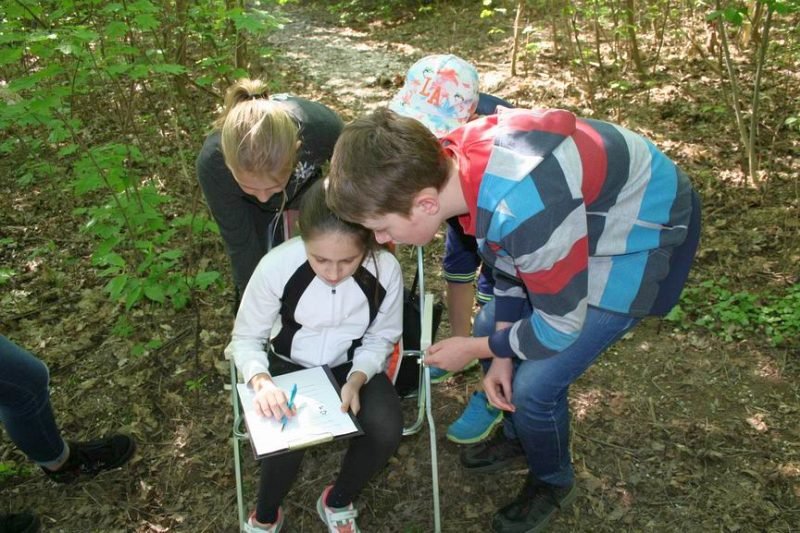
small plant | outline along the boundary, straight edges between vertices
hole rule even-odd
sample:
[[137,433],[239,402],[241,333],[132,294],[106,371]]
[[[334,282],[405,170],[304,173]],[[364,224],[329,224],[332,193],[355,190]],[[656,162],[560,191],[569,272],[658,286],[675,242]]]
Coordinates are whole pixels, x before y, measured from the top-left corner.
[[729,288],[730,281],[724,277],[717,280],[707,280],[694,287],[684,289],[680,302],[666,318],[684,328],[697,327],[707,330],[726,341],[736,341],[756,337],[764,338],[771,346],[787,346],[800,341],[800,284],[796,284],[788,288],[785,294],[766,293],[758,295],[745,291],[734,291]]
[[12,278],[17,274],[13,269],[5,268],[0,268],[0,285],[6,284]]
[[18,476],[27,476],[33,473],[33,467],[24,464],[20,465],[13,462],[0,462],[0,482]]
[[196,379],[190,379],[186,381],[186,387],[188,391],[193,392],[199,391],[203,386],[207,378],[208,377],[204,375]]

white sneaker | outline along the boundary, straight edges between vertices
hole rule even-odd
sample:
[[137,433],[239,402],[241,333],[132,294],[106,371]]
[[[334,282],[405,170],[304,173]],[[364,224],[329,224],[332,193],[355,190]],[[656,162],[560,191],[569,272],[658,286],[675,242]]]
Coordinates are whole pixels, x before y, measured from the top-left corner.
[[356,520],[358,513],[351,502],[346,508],[333,508],[329,507],[325,504],[326,498],[334,485],[328,485],[323,491],[317,502],[317,510],[319,515],[323,522],[327,525],[329,533],[360,533]]
[[274,523],[266,525],[261,525],[256,523],[255,514],[255,509],[250,515],[247,522],[244,526],[244,533],[262,533],[266,532],[271,533],[279,533],[284,523],[284,517],[282,509],[279,507],[277,518]]

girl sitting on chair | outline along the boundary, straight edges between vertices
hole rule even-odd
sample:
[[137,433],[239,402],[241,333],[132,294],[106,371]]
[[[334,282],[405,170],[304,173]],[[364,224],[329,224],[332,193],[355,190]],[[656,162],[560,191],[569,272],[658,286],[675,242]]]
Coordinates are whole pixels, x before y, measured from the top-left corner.
[[[382,469],[399,445],[403,424],[399,399],[390,380],[384,372],[387,361],[402,333],[402,278],[399,264],[394,255],[378,246],[371,231],[339,219],[325,205],[325,191],[321,181],[311,187],[302,200],[299,222],[300,236],[282,243],[262,258],[247,286],[235,321],[231,341],[226,349],[247,383],[256,391],[256,412],[278,419],[296,414],[288,406],[287,392],[273,384],[271,377],[299,369],[328,364],[341,387],[342,411],[350,410],[358,419],[365,435],[350,439],[336,482],[325,487],[317,502],[317,510],[330,532],[357,531],[354,500],[372,476]],[[285,519],[280,505],[295,479],[305,450],[297,450],[262,459],[257,505],[245,528],[251,532],[280,531]],[[280,332],[270,338],[277,320],[281,324]]]

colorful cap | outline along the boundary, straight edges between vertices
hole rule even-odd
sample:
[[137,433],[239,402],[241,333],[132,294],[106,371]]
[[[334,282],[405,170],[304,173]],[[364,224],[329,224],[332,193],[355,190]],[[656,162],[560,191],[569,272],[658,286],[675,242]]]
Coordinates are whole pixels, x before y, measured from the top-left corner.
[[419,60],[408,70],[403,87],[390,102],[389,108],[399,114],[419,120],[438,137],[443,137],[455,129],[467,123],[477,107],[479,95],[477,70],[468,62],[452,54],[427,56]]

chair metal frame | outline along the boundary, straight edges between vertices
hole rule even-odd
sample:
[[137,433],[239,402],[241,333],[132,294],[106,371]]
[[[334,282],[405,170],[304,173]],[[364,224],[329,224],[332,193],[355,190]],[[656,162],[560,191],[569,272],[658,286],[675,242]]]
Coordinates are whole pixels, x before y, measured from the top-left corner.
[[[419,366],[419,386],[417,396],[417,418],[411,425],[403,428],[403,436],[409,436],[420,432],[427,417],[430,438],[434,523],[435,533],[441,533],[441,523],[435,422],[432,413],[430,370],[424,363],[425,354],[432,341],[433,303],[433,295],[425,292],[423,261],[424,257],[423,247],[417,246],[417,267],[420,274],[418,287],[421,306],[421,329],[420,350],[402,351],[403,360],[411,357]],[[243,532],[247,520],[242,473],[242,443],[250,440],[244,421],[244,416],[240,406],[236,385],[240,380],[234,359],[224,355],[229,360],[230,382],[225,388],[230,388],[232,410],[233,414],[232,441],[234,456],[234,466],[236,482],[237,508],[239,524],[239,531]]]

